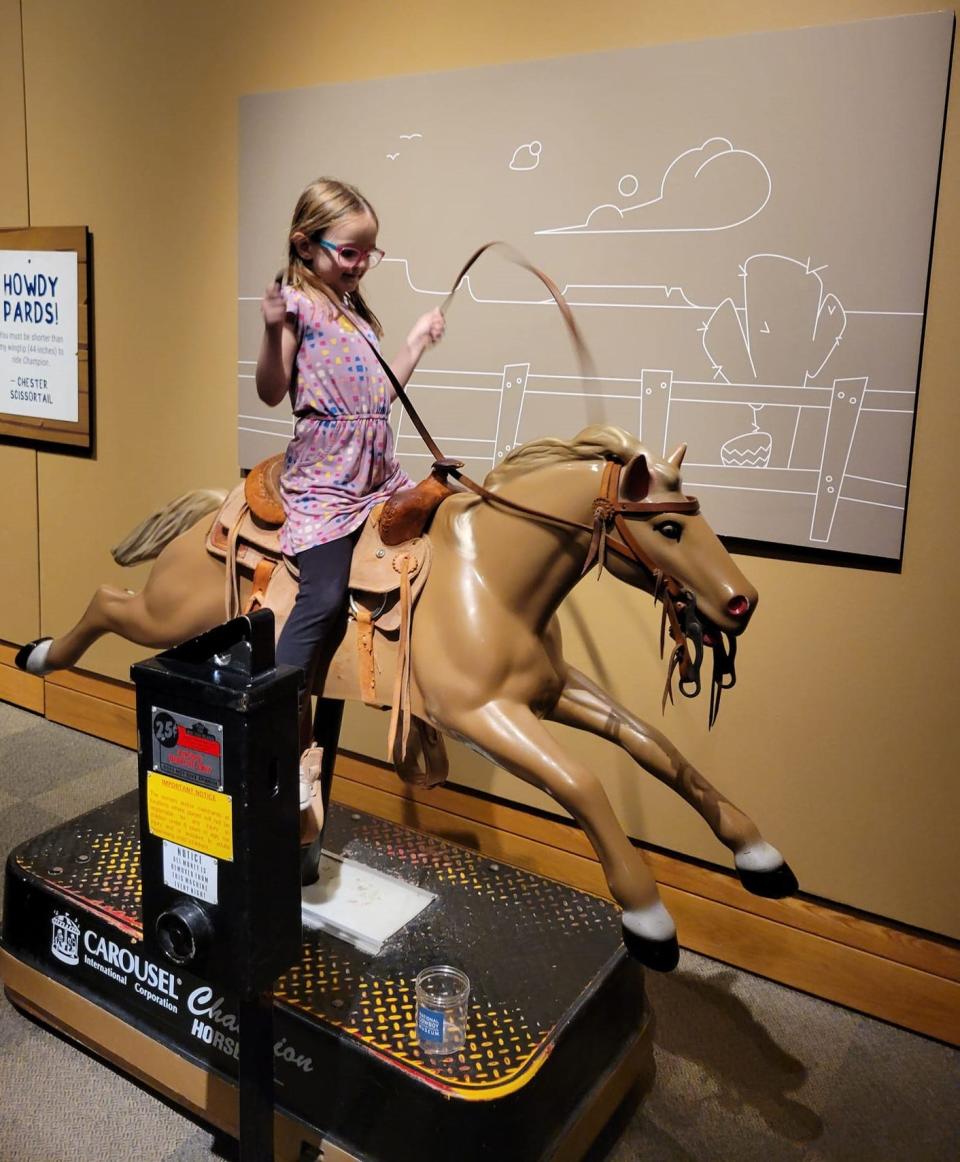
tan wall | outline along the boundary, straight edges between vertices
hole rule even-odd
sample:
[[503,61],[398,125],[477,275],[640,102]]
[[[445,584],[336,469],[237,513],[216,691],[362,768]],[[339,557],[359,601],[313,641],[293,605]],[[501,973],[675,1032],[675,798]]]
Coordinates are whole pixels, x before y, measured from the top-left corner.
[[[97,583],[140,584],[142,570],[129,575],[111,566],[107,548],[146,512],[187,487],[229,483],[234,473],[236,240],[237,98],[244,93],[407,72],[418,72],[926,10],[920,1],[783,4],[737,0],[653,5],[597,0],[588,11],[569,1],[451,5],[434,0],[401,5],[375,0],[359,9],[283,9],[250,2],[137,6],[120,3],[23,0],[30,222],[35,225],[87,224],[94,235],[97,457],[91,461],[44,453],[38,460],[42,631],[56,632],[75,621]],[[740,561],[763,594],[763,607],[742,646],[741,683],[726,700],[718,728],[708,736],[702,702],[669,711],[665,728],[690,757],[783,848],[811,893],[959,937],[956,897],[960,781],[955,775],[960,730],[950,669],[958,643],[953,615],[960,559],[951,517],[955,453],[960,435],[952,338],[960,297],[957,264],[960,157],[956,115],[948,123],[903,570],[897,575],[755,558]],[[647,603],[603,580],[579,590],[566,616],[568,652],[642,712],[656,717],[663,671],[655,658],[656,621]],[[666,847],[716,861],[723,855],[691,811],[607,748],[571,736],[571,746],[603,771],[630,832]],[[525,801],[535,801],[512,780],[458,750],[454,770],[461,779]],[[349,718],[346,740],[354,748],[380,753],[384,716],[358,712]],[[106,641],[88,655],[85,665],[120,678],[139,651]],[[0,637],[36,619],[29,588],[13,587]],[[24,467],[0,447],[0,489],[24,491]],[[22,169],[22,141],[0,121],[4,171]],[[27,539],[16,569],[37,572],[34,545]],[[14,4],[0,2],[0,21],[12,22]]]
[[[15,547],[7,556],[1,587],[4,596],[0,603],[0,638],[14,641],[32,638],[40,630],[39,575],[37,553],[37,454],[30,449],[0,443],[0,543]],[[0,169],[0,229],[22,227],[29,224],[26,156],[20,0],[0,0]]]

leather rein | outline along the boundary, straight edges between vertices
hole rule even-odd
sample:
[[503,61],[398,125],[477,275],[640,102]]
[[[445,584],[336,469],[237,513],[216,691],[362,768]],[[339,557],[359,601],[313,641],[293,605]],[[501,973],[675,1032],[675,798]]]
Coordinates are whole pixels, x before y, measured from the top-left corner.
[[[663,658],[667,631],[673,643],[661,705],[663,711],[668,698],[673,705],[673,676],[678,671],[680,692],[687,698],[696,697],[701,691],[700,671],[704,653],[705,635],[693,595],[658,567],[635,540],[625,519],[629,514],[649,516],[666,513],[698,514],[700,502],[689,496],[679,501],[631,501],[620,498],[622,462],[611,459],[606,462],[599,494],[593,504],[594,517],[592,526],[529,507],[490,491],[462,472],[463,462],[445,457],[426,427],[402,385],[377,348],[358,325],[357,330],[369,344],[416,429],[435,461],[433,466],[485,501],[534,519],[592,534],[581,577],[597,562],[602,573],[608,550],[646,569],[651,576],[654,601],[662,603],[660,654]],[[592,360],[570,308],[557,285],[516,250],[503,242],[489,242],[478,248],[461,269],[440,308],[444,315],[467,273],[485,252],[497,246],[508,250],[513,261],[536,276],[544,284],[560,310],[579,359],[584,380],[593,368]],[[711,625],[708,642],[714,653],[708,721],[711,728],[716,719],[722,691],[735,685],[736,638]]]

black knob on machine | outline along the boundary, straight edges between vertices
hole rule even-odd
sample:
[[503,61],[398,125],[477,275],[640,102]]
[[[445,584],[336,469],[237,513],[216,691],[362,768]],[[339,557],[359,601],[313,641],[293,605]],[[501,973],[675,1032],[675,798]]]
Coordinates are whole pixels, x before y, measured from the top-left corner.
[[183,900],[159,914],[156,923],[156,935],[161,950],[170,960],[179,966],[187,966],[202,958],[209,946],[213,935],[213,926],[205,908],[191,900]]

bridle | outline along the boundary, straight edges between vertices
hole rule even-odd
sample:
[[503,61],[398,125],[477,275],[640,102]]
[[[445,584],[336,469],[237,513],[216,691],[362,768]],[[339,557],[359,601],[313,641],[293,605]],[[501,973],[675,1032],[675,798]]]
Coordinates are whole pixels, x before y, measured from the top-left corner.
[[[593,503],[594,519],[592,538],[581,575],[585,574],[596,560],[602,573],[607,551],[612,551],[628,561],[642,566],[651,576],[654,602],[662,604],[660,636],[660,657],[664,656],[667,630],[673,643],[661,705],[663,711],[668,698],[673,705],[673,676],[678,672],[678,688],[684,697],[695,698],[701,691],[700,672],[704,654],[705,636],[693,593],[683,588],[676,578],[664,572],[640,546],[630,529],[626,516],[630,514],[650,516],[666,513],[698,514],[700,504],[694,496],[686,496],[678,501],[624,500],[621,493],[621,480],[624,466],[618,461],[609,461],[604,470],[600,493]],[[708,643],[714,651],[708,718],[709,728],[716,720],[722,691],[735,685],[736,638],[711,624]],[[620,539],[611,535],[612,529]]]
[[[581,577],[597,562],[601,574],[608,550],[644,568],[650,575],[654,601],[662,603],[660,654],[663,658],[667,631],[673,643],[661,705],[664,710],[668,698],[673,705],[673,676],[678,672],[678,688],[685,697],[695,698],[701,691],[700,672],[704,654],[705,635],[693,595],[673,577],[663,572],[637,542],[626,520],[629,515],[651,516],[665,513],[698,514],[699,502],[692,495],[676,501],[626,500],[621,494],[624,463],[618,459],[609,459],[605,466],[599,494],[593,503],[593,525],[589,525],[523,505],[490,491],[462,472],[463,462],[445,457],[426,427],[396,375],[360,325],[357,332],[366,339],[424,443],[434,457],[434,471],[451,478],[486,502],[531,518],[592,534]],[[489,242],[477,249],[460,270],[440,309],[444,314],[469,270],[484,252],[496,246],[507,249],[513,261],[539,278],[547,288],[561,312],[576,351],[584,379],[594,366],[569,306],[555,283],[507,243]],[[736,638],[711,624],[708,643],[714,651],[708,722],[711,728],[717,718],[721,693],[735,684]]]

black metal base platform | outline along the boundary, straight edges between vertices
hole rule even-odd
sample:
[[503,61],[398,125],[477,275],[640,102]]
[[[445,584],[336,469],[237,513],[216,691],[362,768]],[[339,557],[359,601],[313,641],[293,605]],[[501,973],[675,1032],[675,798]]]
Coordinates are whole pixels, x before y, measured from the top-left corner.
[[[579,1157],[621,1098],[650,1065],[642,969],[624,954],[618,910],[606,901],[420,833],[335,805],[325,835],[326,848],[434,892],[438,899],[372,957],[325,933],[305,930],[301,961],[277,982],[275,1010],[276,1105],[302,1143],[329,1143],[336,1156],[382,1162],[492,1159],[541,1160]],[[235,1000],[189,974],[147,958],[140,940],[138,811],[135,793],[21,844],[8,858],[1,966],[10,998],[220,1127],[231,1128],[229,1090],[237,1071],[239,1032]],[[421,967],[450,963],[465,969],[472,981],[467,1044],[462,1052],[442,1059],[426,1055],[416,1044],[414,978]],[[171,1061],[207,1080],[201,1087],[169,1079]]]

